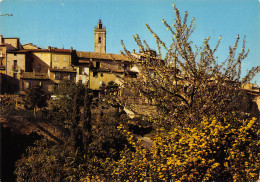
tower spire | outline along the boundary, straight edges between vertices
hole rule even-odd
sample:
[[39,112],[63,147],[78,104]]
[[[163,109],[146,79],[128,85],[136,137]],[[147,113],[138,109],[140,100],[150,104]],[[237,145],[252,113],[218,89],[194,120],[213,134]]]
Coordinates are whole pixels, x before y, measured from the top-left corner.
[[106,29],[102,24],[102,22],[100,18],[97,25],[97,26],[94,30],[94,52],[106,53]]
[[102,22],[100,18],[98,24],[98,29],[102,29]]

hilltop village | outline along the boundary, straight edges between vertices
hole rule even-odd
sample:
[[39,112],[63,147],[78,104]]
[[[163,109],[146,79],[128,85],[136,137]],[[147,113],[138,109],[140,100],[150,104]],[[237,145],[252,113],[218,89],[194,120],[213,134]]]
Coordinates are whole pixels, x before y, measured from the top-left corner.
[[[122,83],[117,77],[127,75],[131,77],[136,77],[138,73],[138,69],[133,64],[129,55],[106,53],[106,29],[101,20],[100,19],[94,30],[94,52],[86,52],[74,50],[71,46],[71,49],[58,48],[49,46],[44,49],[30,43],[22,45],[19,38],[12,38],[0,36],[0,94],[13,94],[22,93],[26,90],[38,85],[42,87],[45,93],[49,95],[53,94],[55,87],[63,80],[69,80],[86,85],[92,90],[97,93],[102,86],[106,86],[109,82],[113,82],[119,85]],[[141,60],[143,60],[151,55],[156,58],[157,57],[156,52],[151,50],[146,52],[135,53],[134,49],[131,55],[132,55]],[[260,88],[255,84],[249,84],[244,86],[244,89],[254,93],[258,93]]]
[[[46,94],[52,94],[56,85],[62,80],[68,79],[77,83],[81,83],[88,86],[91,90],[98,91],[100,87],[106,85],[112,81],[120,85],[120,81],[117,76],[119,75],[123,76],[127,74],[132,77],[136,77],[137,69],[132,64],[128,56],[120,54],[112,54],[106,52],[106,29],[102,24],[100,19],[94,30],[94,52],[85,52],[74,50],[73,48],[69,49],[61,49],[49,46],[44,49],[30,43],[22,45],[19,38],[11,38],[0,36],[0,56],[1,60],[0,67],[1,75],[0,79],[1,85],[1,94],[9,93],[11,94],[20,93],[37,85],[41,86]],[[141,58],[146,54],[142,53],[137,54],[134,52],[131,54]]]
[[[232,71],[222,77],[216,74],[212,75],[206,72],[212,68],[207,65],[199,67],[202,71],[195,66],[194,76],[187,71],[194,70],[193,65],[188,65],[186,70],[181,70],[173,64],[161,59],[154,50],[146,50],[124,54],[114,54],[106,52],[106,30],[100,19],[94,30],[94,52],[86,52],[69,49],[50,47],[43,49],[31,43],[22,45],[19,38],[10,38],[0,35],[0,55],[1,113],[0,122],[2,143],[1,152],[1,157],[3,173],[3,181],[39,181],[192,181],[234,181],[252,181],[258,178],[259,167],[257,146],[258,142],[258,130],[260,114],[260,88],[255,84],[247,83],[241,84],[236,80],[229,77]],[[55,95],[60,86],[65,82],[73,83],[69,95],[66,89],[63,95]],[[101,89],[114,83],[117,88],[108,92]],[[119,93],[117,87],[127,82],[123,95]],[[47,99],[45,95],[53,98],[61,96],[57,99]],[[18,107],[19,101],[22,106]]]

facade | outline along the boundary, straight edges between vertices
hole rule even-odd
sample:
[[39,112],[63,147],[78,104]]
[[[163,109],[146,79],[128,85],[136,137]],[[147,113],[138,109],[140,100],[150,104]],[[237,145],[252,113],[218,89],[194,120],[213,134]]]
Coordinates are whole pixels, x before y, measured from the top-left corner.
[[118,79],[119,76],[123,76],[127,74],[134,75],[138,72],[131,71],[131,67],[132,65],[127,56],[119,54],[102,53],[92,52],[77,52],[77,55],[79,59],[78,66],[80,66],[85,69],[84,74],[81,72],[77,74],[77,81],[82,80],[82,83],[88,83],[90,88],[93,90],[100,90],[101,87],[106,85],[110,82],[114,82],[118,84],[120,84],[120,79]]
[[[31,43],[23,45],[21,45],[18,38],[4,38],[1,36],[0,52],[1,68],[1,73],[6,76],[11,80],[11,78],[15,80],[14,84],[17,88],[16,93],[18,90],[22,92],[36,85],[41,85],[47,94],[52,94],[56,85],[62,80],[68,79],[77,83],[81,83],[88,86],[90,89],[98,91],[110,82],[114,82],[120,84],[119,76],[131,75],[135,76],[137,72],[131,70],[132,65],[127,55],[115,54],[106,53],[106,30],[100,19],[94,30],[94,52],[90,52],[76,51],[72,49],[60,49],[49,47],[43,49]],[[1,85],[7,85],[11,82],[1,78]]]
[[1,34],[0,37],[0,73],[6,74],[7,58],[7,51],[18,50],[22,48],[22,44],[21,46],[19,38],[4,38]]
[[30,52],[27,60],[29,60],[28,65],[30,62],[31,69],[27,72],[23,72],[21,76],[20,87],[21,90],[25,90],[33,86],[37,85],[41,85],[46,93],[51,94],[54,90],[55,86],[63,79],[67,79],[75,81],[76,75],[76,71],[71,65],[73,54],[75,54],[75,50],[64,49],[60,49],[48,47],[47,49],[37,49],[25,50]]
[[[17,67],[19,66],[23,67],[23,64],[19,62],[19,64],[17,59],[13,59],[17,61],[10,64],[8,59],[9,55],[8,52],[11,51],[22,49],[19,38],[4,38],[1,34],[0,37],[0,93],[4,93],[8,92],[9,93],[14,93],[18,91],[19,89],[19,82],[18,78],[19,78]],[[21,58],[24,62],[24,55],[19,55],[18,57],[19,61]],[[13,56],[15,55],[10,55]]]
[[[1,68],[1,91],[4,92],[11,89],[4,89],[5,86],[13,85],[11,93],[16,93],[19,91],[24,91],[36,85],[41,85],[46,93],[51,94],[56,84],[60,82],[63,79],[69,79],[75,82],[76,76],[76,70],[73,68],[72,63],[73,55],[76,56],[75,50],[71,49],[60,49],[48,47],[46,49],[42,49],[32,44],[26,44],[24,47],[20,46],[13,48],[14,46],[10,46],[9,43],[1,44],[1,51],[2,55],[1,60],[2,65]],[[10,41],[12,39],[7,39],[10,43],[15,43],[15,41]],[[15,46],[20,44],[14,44]],[[8,49],[9,46],[12,49]]]
[[1,73],[5,74],[6,72],[6,54],[7,48],[5,44],[0,44],[0,73]]

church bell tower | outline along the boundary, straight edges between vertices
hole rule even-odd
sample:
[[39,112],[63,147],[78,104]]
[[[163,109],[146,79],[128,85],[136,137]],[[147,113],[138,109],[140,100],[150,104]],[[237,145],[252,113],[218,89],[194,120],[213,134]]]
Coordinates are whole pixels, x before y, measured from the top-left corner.
[[94,32],[94,52],[105,53],[106,53],[106,28],[102,25],[102,21],[100,19],[97,25],[97,27],[95,27]]

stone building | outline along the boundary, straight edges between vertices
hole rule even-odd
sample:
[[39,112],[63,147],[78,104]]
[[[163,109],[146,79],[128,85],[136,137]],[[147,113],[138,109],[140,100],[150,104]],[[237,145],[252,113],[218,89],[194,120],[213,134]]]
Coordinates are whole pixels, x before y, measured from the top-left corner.
[[[19,38],[4,38],[1,34],[0,37],[0,89],[0,93],[6,93],[6,92],[10,93],[14,93],[18,91],[19,89],[19,83],[18,76],[19,78],[17,67],[18,69],[18,59],[13,59],[17,61],[14,61],[11,65],[9,62],[9,56],[8,52],[11,51],[22,49]],[[24,56],[18,56],[19,62],[22,58],[24,61]],[[20,65],[20,62],[19,66],[23,67],[23,64]]]
[[[81,69],[85,69],[84,75],[82,72],[77,74],[77,81],[83,80],[82,81],[82,83],[86,83],[86,80],[89,84],[89,88],[93,90],[100,90],[101,87],[106,85],[110,82],[114,82],[118,84],[120,84],[120,79],[118,79],[118,75],[119,76],[131,75],[134,76],[138,73],[130,70],[132,65],[127,56],[119,54],[102,53],[92,52],[77,52],[77,57],[78,55],[79,60],[76,66],[79,67],[81,66]],[[85,75],[85,77],[81,76]]]
[[7,74],[6,71],[7,62],[6,64],[7,58],[7,52],[10,51],[22,49],[22,44],[21,46],[19,38],[4,38],[3,35],[0,35],[0,71],[1,71],[0,73]]
[[29,65],[31,69],[27,72],[23,72],[21,75],[20,84],[20,90],[24,91],[25,90],[30,88],[36,85],[41,85],[46,93],[51,94],[56,86],[61,80],[66,79],[70,80],[75,81],[76,75],[76,71],[73,67],[71,63],[74,55],[75,55],[75,51],[71,49],[60,49],[48,47],[47,49],[36,49],[20,50],[23,52],[28,52],[29,56],[27,60],[29,60],[30,65]]
[[[94,30],[94,52],[89,52],[77,51],[72,49],[59,49],[51,47],[44,49],[32,44],[32,43],[21,45],[18,38],[4,38],[1,35],[0,53],[2,54],[1,61],[1,73],[9,77],[9,80],[13,79],[17,82],[13,83],[17,87],[14,92],[23,91],[37,85],[41,85],[46,93],[52,94],[56,85],[63,79],[67,79],[87,85],[90,89],[98,91],[99,90],[110,82],[120,83],[118,76],[122,76],[129,75],[134,76],[138,73],[131,70],[131,63],[129,60],[128,56],[117,54],[106,53],[106,29],[100,20]],[[11,81],[6,81],[2,79],[2,85],[8,85]]]
[[55,84],[59,83],[61,79],[69,79],[75,81],[76,75],[76,70],[72,67],[72,63],[73,55],[76,56],[76,51],[72,49],[61,49],[53,48],[49,47],[45,49],[42,49],[32,44],[21,45],[19,38],[5,38],[0,34],[0,65],[1,71],[0,75],[1,87],[1,93],[17,93],[20,91],[24,91],[29,88],[36,85],[41,85],[46,93],[52,93],[54,88]]

